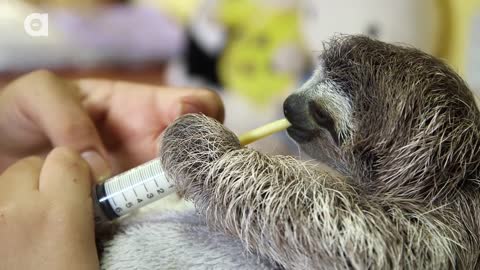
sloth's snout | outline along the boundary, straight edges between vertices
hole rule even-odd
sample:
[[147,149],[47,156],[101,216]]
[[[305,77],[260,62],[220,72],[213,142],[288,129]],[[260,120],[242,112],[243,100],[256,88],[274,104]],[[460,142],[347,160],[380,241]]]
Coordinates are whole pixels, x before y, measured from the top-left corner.
[[299,143],[307,142],[314,138],[316,132],[317,126],[313,120],[311,116],[310,110],[308,104],[308,100],[305,96],[297,94],[291,94],[285,101],[283,105],[284,109],[284,114],[287,120],[293,125],[287,129],[288,134],[296,141]]
[[335,131],[334,121],[331,115],[313,100],[300,94],[291,94],[285,101],[283,105],[284,110],[284,114],[287,120],[293,125],[287,129],[288,134],[296,141],[300,143],[308,142],[318,134],[320,129],[325,129],[330,132],[334,140],[338,143],[338,137]]
[[284,115],[289,121],[292,125],[306,129],[313,129],[314,127],[309,125],[310,123],[306,121],[308,116],[307,99],[300,95],[294,94],[288,97],[284,102],[283,106],[284,110]]

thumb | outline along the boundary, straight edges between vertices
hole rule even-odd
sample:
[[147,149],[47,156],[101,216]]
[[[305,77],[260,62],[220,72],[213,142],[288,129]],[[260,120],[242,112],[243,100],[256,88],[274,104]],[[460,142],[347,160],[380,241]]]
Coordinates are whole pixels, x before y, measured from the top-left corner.
[[[61,146],[65,146],[78,151],[81,155],[89,164],[94,177],[98,180],[108,177],[111,172],[109,164],[107,160],[107,151],[101,140],[95,125],[87,112],[83,107],[81,103],[81,96],[79,91],[75,86],[68,82],[57,77],[51,73],[43,71],[29,75],[35,77],[30,79],[29,91],[23,91],[19,101],[24,113],[34,122],[50,141],[53,147]],[[38,83],[31,83],[37,79]],[[36,87],[32,89],[32,84]]]

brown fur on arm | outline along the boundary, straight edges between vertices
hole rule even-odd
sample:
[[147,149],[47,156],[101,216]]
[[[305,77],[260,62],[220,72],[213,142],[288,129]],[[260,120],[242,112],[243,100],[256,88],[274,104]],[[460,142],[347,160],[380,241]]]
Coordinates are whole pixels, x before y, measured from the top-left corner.
[[188,115],[179,119],[166,130],[162,143],[161,159],[170,179],[174,180],[178,190],[194,201],[197,208],[211,226],[241,239],[247,249],[255,251],[289,269],[445,269],[455,267],[457,255],[462,246],[454,240],[459,238],[456,228],[460,227],[449,208],[429,209],[420,207],[421,203],[393,198],[368,197],[351,182],[322,170],[318,166],[301,162],[290,157],[280,156],[268,156],[251,149],[241,147],[235,135],[217,122],[204,116]]

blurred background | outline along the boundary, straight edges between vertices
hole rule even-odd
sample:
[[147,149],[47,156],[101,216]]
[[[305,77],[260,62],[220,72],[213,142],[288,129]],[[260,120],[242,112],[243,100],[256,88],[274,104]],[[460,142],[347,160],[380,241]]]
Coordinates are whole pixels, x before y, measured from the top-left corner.
[[[226,125],[236,132],[240,133],[282,117],[283,99],[309,76],[323,47],[322,43],[335,34],[363,34],[385,41],[409,44],[448,61],[453,68],[463,75],[474,91],[480,91],[480,7],[477,0],[339,0],[333,1],[319,0],[64,0],[0,0],[0,87],[21,74],[37,69],[46,68],[68,78],[90,77],[109,78],[171,86],[186,86],[205,87],[219,91],[226,105]],[[270,153],[298,154],[297,148],[290,143],[284,134],[277,134],[273,138],[256,143],[255,147]]]

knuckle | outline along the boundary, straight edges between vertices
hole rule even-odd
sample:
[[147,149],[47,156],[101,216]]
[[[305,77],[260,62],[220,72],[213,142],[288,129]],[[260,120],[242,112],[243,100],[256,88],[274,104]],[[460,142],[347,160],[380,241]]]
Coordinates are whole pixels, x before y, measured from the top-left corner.
[[201,88],[196,90],[199,95],[201,95],[217,100],[215,99],[220,99],[219,95],[214,91],[207,89]]
[[24,80],[35,81],[39,82],[44,81],[46,82],[58,80],[55,74],[50,71],[44,69],[40,69],[40,70],[33,71],[27,74],[22,77]]
[[224,115],[224,108],[222,100],[218,93],[214,91],[206,89],[199,89],[199,94],[205,97],[206,100],[210,100],[214,106],[210,109],[214,110],[211,112],[215,115],[211,115],[222,121],[223,121]]
[[96,137],[96,130],[94,126],[86,120],[76,118],[78,119],[73,119],[66,121],[61,129],[60,133],[65,135],[68,140],[73,143],[78,144],[80,141],[89,140]]
[[28,157],[21,160],[20,162],[22,162],[25,166],[39,168],[41,167],[44,161],[42,158],[35,156],[30,156],[32,157]]
[[58,147],[53,150],[52,151],[47,158],[53,159],[61,164],[62,164],[67,167],[74,169],[82,170],[83,171],[88,170],[88,164],[81,157],[78,152],[69,148],[65,147]]
[[31,85],[42,86],[46,87],[47,89],[52,85],[56,85],[58,80],[57,76],[51,72],[47,70],[38,70],[29,73],[21,77],[18,81],[21,84],[28,84],[31,89]]
[[30,96],[49,95],[57,91],[60,79],[53,73],[47,70],[37,70],[22,76],[14,81],[9,88],[14,91],[12,92],[21,93],[17,96],[21,97]]
[[49,158],[56,158],[70,161],[79,158],[79,156],[77,152],[67,147],[57,147],[53,149],[49,155]]
[[34,156],[29,157],[25,158],[24,158],[16,162],[13,166],[14,166],[19,170],[34,170],[32,171],[38,170],[42,167],[43,163],[44,162],[42,158]]

